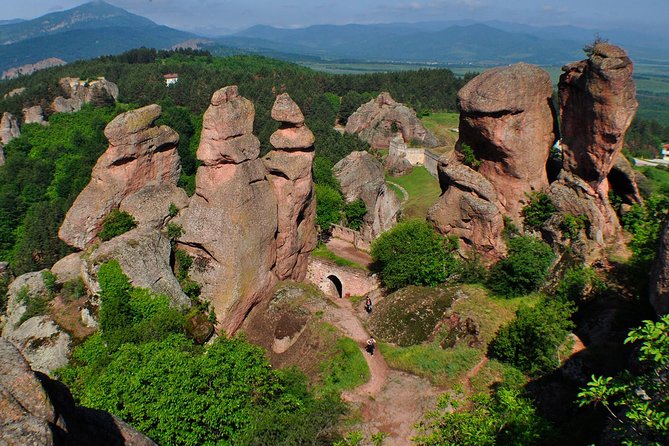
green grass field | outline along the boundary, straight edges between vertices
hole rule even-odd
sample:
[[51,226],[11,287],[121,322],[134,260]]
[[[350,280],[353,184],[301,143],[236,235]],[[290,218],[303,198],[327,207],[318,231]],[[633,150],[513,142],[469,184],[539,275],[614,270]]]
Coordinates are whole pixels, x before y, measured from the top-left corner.
[[[405,188],[409,195],[409,199],[404,205],[402,211],[403,218],[426,218],[428,210],[437,200],[441,192],[438,181],[422,166],[415,166],[410,174],[400,177],[387,177],[387,181],[393,182]],[[402,195],[400,191],[391,186],[397,194],[399,199],[402,200]]]
[[444,149],[441,151],[453,150],[459,134],[451,129],[457,129],[459,124],[459,114],[452,112],[441,112],[439,113],[432,113],[421,118],[422,123],[437,137]]

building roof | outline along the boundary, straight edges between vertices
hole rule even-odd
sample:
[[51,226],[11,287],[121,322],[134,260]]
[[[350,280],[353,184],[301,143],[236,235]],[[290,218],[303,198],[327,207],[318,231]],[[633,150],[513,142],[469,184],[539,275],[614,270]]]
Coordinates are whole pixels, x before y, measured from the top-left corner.
[[175,79],[179,77],[180,76],[176,73],[168,73],[164,75],[165,80],[166,79]]

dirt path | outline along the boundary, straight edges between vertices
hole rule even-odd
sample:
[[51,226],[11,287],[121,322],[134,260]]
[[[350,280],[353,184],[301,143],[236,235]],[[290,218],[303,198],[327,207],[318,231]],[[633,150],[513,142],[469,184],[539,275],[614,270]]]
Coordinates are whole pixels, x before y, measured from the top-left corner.
[[396,187],[401,191],[403,195],[403,199],[401,204],[404,204],[409,199],[409,195],[406,189],[404,188],[400,185],[394,182],[386,180],[386,183],[390,184]]
[[369,336],[363,325],[359,316],[348,299],[329,297],[336,306],[329,306],[324,312],[324,320],[340,329],[345,335],[355,340],[359,345],[370,370],[370,380],[366,383],[342,394],[343,399],[353,405],[361,415],[362,421],[350,430],[361,430],[367,439],[379,431],[387,434],[383,446],[403,446],[411,444],[411,439],[418,434],[414,427],[426,411],[434,409],[438,396],[442,392],[425,379],[390,369],[378,349],[372,357],[363,348]]
[[372,258],[368,253],[358,250],[350,243],[343,240],[332,237],[326,244],[329,250],[338,256],[367,267],[372,264]]
[[478,374],[481,370],[488,362],[488,357],[484,356],[473,368],[469,370],[463,378],[462,383],[464,390],[465,395],[471,395],[472,393],[471,379]]

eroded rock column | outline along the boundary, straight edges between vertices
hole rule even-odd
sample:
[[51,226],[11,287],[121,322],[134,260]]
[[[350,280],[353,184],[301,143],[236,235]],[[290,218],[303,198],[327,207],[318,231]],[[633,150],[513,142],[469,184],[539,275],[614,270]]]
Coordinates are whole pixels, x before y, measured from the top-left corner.
[[215,308],[220,328],[231,334],[239,327],[248,311],[266,296],[277,280],[274,270],[276,259],[277,203],[262,160],[258,159],[261,144],[252,133],[255,110],[252,102],[240,96],[236,86],[229,86],[215,92],[203,118],[203,128],[197,157],[203,164],[196,173],[196,192],[179,220],[184,231],[178,246],[195,258],[190,274],[193,279],[202,285],[202,297],[210,301]]
[[278,202],[276,247],[277,255],[275,272],[279,280],[291,279],[299,281],[304,280],[307,270],[309,253],[315,248],[317,239],[315,223],[316,217],[316,206],[312,173],[312,167],[314,156],[314,136],[305,124],[302,112],[289,95],[284,93],[277,97],[271,112],[272,119],[281,122],[281,128],[271,136],[270,142],[275,149],[266,155],[263,160],[268,172],[268,178]]

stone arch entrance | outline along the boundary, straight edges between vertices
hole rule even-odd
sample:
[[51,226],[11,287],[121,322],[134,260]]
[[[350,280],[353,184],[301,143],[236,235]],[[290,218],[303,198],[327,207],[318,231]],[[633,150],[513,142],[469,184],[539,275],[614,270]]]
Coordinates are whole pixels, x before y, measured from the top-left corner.
[[343,285],[341,281],[336,275],[332,274],[327,276],[328,281],[329,280],[336,291],[336,296],[340,298],[344,297],[343,296]]

